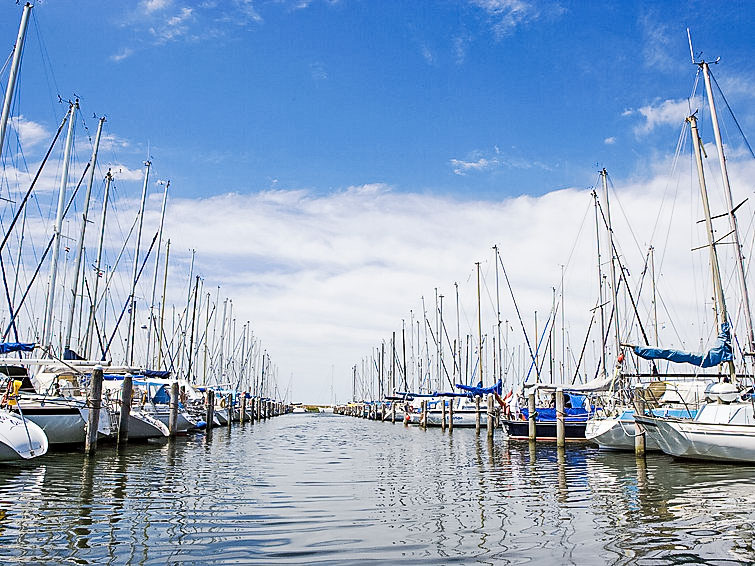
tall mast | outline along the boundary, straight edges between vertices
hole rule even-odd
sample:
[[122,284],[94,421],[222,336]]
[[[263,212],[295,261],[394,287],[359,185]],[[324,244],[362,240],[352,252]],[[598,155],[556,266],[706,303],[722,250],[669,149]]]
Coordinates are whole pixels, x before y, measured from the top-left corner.
[[454,352],[454,357],[456,361],[458,383],[463,383],[461,371],[461,360],[462,348],[460,338],[460,318],[459,295],[459,291],[458,282],[454,282],[456,303],[456,311],[457,333],[456,348]]
[[140,207],[138,215],[138,225],[133,267],[133,273],[129,300],[131,304],[129,311],[128,336],[126,347],[125,361],[128,366],[133,363],[134,340],[135,334],[134,330],[135,318],[135,289],[138,277],[139,263],[139,253],[143,222],[145,203],[151,162],[148,160],[144,162],[145,170]]
[[85,356],[91,360],[93,344],[92,333],[95,327],[95,318],[98,302],[98,292],[99,282],[102,273],[101,266],[104,243],[105,224],[108,204],[110,187],[112,180],[112,175],[109,169],[105,177],[105,184],[100,221],[100,232],[95,265],[95,272],[94,287],[92,295],[88,322],[87,327],[85,347]]
[[658,329],[657,306],[656,280],[655,277],[654,252],[654,248],[652,245],[649,249],[650,257],[651,274],[652,288],[653,297],[652,301],[653,309],[653,317],[654,325],[655,343],[658,344],[659,342]]
[[157,248],[156,252],[150,306],[147,335],[146,356],[146,363],[150,364],[150,354],[152,335],[152,329],[155,322],[154,317],[154,312],[156,289],[158,279],[161,245],[165,214],[166,208],[168,191],[170,184],[170,179],[165,184],[161,212],[161,216],[158,233],[157,242]]
[[479,351],[478,349],[479,357],[479,361],[480,381],[484,386],[483,375],[483,349],[481,325],[481,309],[480,286],[480,262],[476,262],[477,274],[477,283],[478,329]]
[[611,254],[610,273],[612,290],[613,312],[613,316],[615,339],[615,355],[619,356],[620,346],[619,313],[618,304],[618,291],[616,279],[616,260],[614,250],[612,222],[611,218],[607,178],[607,172],[604,167],[600,172],[603,187],[606,211],[606,219],[608,232],[609,248]]
[[191,378],[192,362],[194,358],[193,353],[194,333],[197,304],[197,300],[199,289],[199,284],[200,276],[196,275],[194,290],[194,296],[192,314],[189,346],[188,365],[186,376],[186,380],[193,381]]
[[749,298],[746,285],[745,268],[740,239],[726,163],[720,131],[715,103],[712,90],[708,63],[704,61],[699,64],[703,71],[704,78],[717,150],[725,196],[730,227],[732,232],[737,255],[737,276],[741,294],[746,328],[749,353],[755,353],[755,340]]
[[[714,290],[716,300],[722,323],[729,322],[729,319],[724,296],[716,248],[715,235],[713,230],[712,221],[705,180],[701,152],[701,145],[697,127],[697,118],[693,115],[687,118],[691,128],[691,134],[697,168],[701,198],[705,220]],[[735,377],[735,370],[733,361],[727,361],[727,369],[733,381]]]
[[600,241],[601,241],[598,202],[598,196],[596,191],[593,191],[592,194],[594,201],[596,233],[597,265],[599,299],[598,300],[600,315],[601,358],[602,373],[606,375],[608,370],[606,364],[605,324],[604,309],[603,284],[602,263]]
[[406,353],[405,328],[405,322],[402,318],[402,343],[403,365],[403,389],[405,392],[408,391],[408,371]]
[[[219,353],[219,376],[216,376],[216,385],[220,384],[223,376],[224,366],[224,344],[226,320],[226,316],[228,303],[228,299],[226,298],[223,304],[223,313],[221,323]],[[263,373],[263,379],[264,377],[264,354],[263,357],[263,367],[262,365]]]
[[438,390],[443,389],[443,368],[444,370],[443,361],[443,342],[442,337],[444,332],[443,319],[443,297],[442,293],[439,297],[439,321],[438,348],[439,352],[438,369],[439,370],[438,377]]
[[0,115],[0,155],[2,154],[9,116],[12,104],[12,100],[24,45],[29,16],[32,8],[31,4],[27,2],[24,7],[19,28],[17,39],[14,45],[12,61],[2,111]]
[[157,339],[157,358],[156,369],[160,370],[162,358],[162,341],[164,334],[164,321],[166,298],[166,292],[168,276],[169,254],[171,242],[169,238],[166,243],[166,252],[164,269],[163,282],[162,298],[160,306],[160,321]]
[[[495,266],[496,294],[497,327],[498,351],[498,373],[497,378],[502,380],[502,353],[501,330],[501,320],[500,303],[499,284],[498,261],[498,247],[496,244],[493,248],[495,252],[495,256],[494,260]],[[498,380],[494,379],[495,383]]]
[[75,313],[78,282],[84,248],[84,241],[88,219],[88,214],[93,184],[98,151],[103,125],[106,119],[103,116],[99,121],[90,161],[89,176],[84,202],[83,208],[81,229],[79,239],[74,265],[74,278],[71,287],[72,293],[72,297],[66,331],[64,345],[65,350],[70,349],[71,340]]
[[69,110],[70,118],[64,152],[63,166],[59,190],[57,212],[54,230],[53,254],[51,260],[48,295],[43,329],[42,342],[43,347],[48,348],[52,347],[52,340],[53,332],[52,323],[54,308],[54,302],[62,229],[62,224],[65,205],[68,175],[73,139],[76,112],[78,108],[78,99],[74,102],[69,103]]

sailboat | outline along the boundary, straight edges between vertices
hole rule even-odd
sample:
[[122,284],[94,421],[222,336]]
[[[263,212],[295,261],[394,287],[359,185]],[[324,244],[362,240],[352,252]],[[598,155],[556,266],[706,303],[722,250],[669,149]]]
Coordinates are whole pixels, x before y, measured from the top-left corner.
[[[755,413],[752,390],[744,390],[736,375],[731,340],[731,318],[726,306],[712,222],[702,162],[702,147],[697,127],[695,114],[686,118],[690,124],[704,214],[717,311],[720,316],[720,330],[716,345],[705,354],[694,354],[659,348],[634,348],[636,354],[647,359],[664,359],[707,367],[724,366],[727,374],[717,383],[711,384],[706,391],[706,400],[693,419],[647,416],[635,416],[637,421],[665,453],[678,457],[716,461],[755,462]],[[709,103],[728,211],[725,215],[729,220],[738,260],[736,266],[747,332],[747,344],[753,352],[753,332],[739,235],[718,122],[708,62],[695,62],[693,53],[693,61],[702,71]]]

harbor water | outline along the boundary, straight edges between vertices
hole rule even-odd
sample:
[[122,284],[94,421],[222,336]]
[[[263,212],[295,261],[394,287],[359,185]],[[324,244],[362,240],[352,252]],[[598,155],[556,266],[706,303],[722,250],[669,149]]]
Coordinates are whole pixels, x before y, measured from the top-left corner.
[[214,430],[210,438],[199,434],[173,440],[117,448],[103,444],[93,458],[77,452],[53,452],[26,464],[0,466],[0,563],[5,564],[602,564],[750,564],[754,562],[753,535],[755,520],[755,467],[676,461],[666,456],[649,454],[645,460],[577,445],[558,451],[555,445],[506,442],[500,433],[492,441],[465,428],[447,432],[324,414],[294,414],[263,422]]

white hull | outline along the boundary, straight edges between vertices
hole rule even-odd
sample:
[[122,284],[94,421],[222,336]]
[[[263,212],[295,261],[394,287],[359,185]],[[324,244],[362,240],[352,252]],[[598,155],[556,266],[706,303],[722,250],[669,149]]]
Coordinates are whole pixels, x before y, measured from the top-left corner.
[[694,420],[688,419],[643,417],[641,421],[650,435],[656,439],[663,452],[676,457],[706,460],[755,463],[755,422],[753,418],[753,408],[751,403],[733,403],[728,405],[724,404],[710,404],[703,407]]
[[[598,445],[600,449],[633,451],[635,447],[635,438],[637,434],[637,428],[633,418],[628,419],[616,416],[593,419],[589,419],[586,424],[585,439]],[[646,434],[645,451],[659,451],[660,447],[653,437]]]
[[128,438],[135,440],[144,440],[152,438],[163,438],[169,436],[169,432],[168,427],[152,415],[148,414],[144,412],[132,409],[130,413],[128,433]]
[[[49,398],[43,401],[35,399],[31,400],[22,398],[19,402],[24,416],[43,430],[50,445],[77,444],[84,444],[86,435],[86,423],[88,415],[88,409],[84,406],[84,402],[73,399],[63,398]],[[100,419],[98,429],[100,436],[111,436],[111,425],[109,412],[103,407],[100,413]]]
[[[476,410],[454,410],[453,419],[453,423],[454,427],[461,427],[463,428],[476,427]],[[428,411],[427,422],[427,426],[442,426],[442,411],[434,410]],[[483,429],[487,427],[487,410],[480,410],[480,425]],[[446,410],[446,427],[450,421],[450,412]]]
[[[147,404],[142,409],[144,413],[155,418],[167,427],[169,426],[170,410],[169,406],[155,406]],[[184,433],[192,429],[196,428],[196,423],[191,421],[184,412],[179,410],[177,420],[177,433]]]
[[4,410],[0,410],[0,462],[15,461],[29,459],[45,454],[48,449],[48,440],[43,430],[34,423],[15,414]]
[[216,418],[220,425],[220,426],[224,426],[228,424],[228,410],[225,408],[215,408],[214,414]]

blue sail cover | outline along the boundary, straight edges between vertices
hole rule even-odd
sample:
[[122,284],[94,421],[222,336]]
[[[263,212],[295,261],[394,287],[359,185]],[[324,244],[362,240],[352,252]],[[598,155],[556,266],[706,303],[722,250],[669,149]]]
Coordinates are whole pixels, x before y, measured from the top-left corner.
[[494,393],[501,395],[502,391],[502,380],[499,379],[496,385],[490,387],[484,388],[482,386],[482,381],[478,382],[477,386],[469,386],[461,384],[455,384],[457,388],[462,390],[468,392],[469,395],[478,395],[482,396],[487,394]]
[[5,342],[0,342],[0,354],[4,354],[21,351],[24,352],[29,352],[33,350],[36,344],[32,343],[27,343]]
[[678,363],[688,363],[703,368],[714,367],[724,362],[733,361],[733,353],[731,344],[730,327],[727,321],[721,324],[721,330],[718,336],[717,344],[706,353],[702,353],[686,352],[677,350],[635,346],[634,349],[635,354],[645,359],[663,359]]

